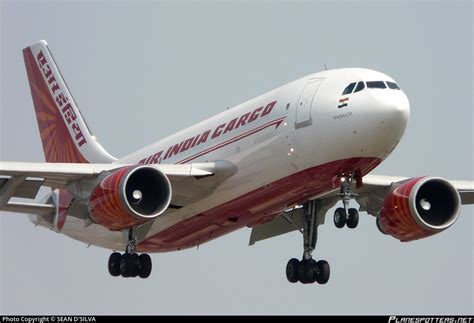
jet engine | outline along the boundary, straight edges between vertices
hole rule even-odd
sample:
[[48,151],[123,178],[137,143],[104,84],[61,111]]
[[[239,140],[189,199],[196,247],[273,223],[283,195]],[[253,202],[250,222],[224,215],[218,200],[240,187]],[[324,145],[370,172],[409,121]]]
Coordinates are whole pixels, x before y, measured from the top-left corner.
[[411,241],[427,237],[440,232],[450,227],[457,219],[459,215],[461,202],[458,191],[447,181],[441,178],[431,177],[420,177],[411,179],[394,189],[385,199],[381,210],[377,218],[377,225],[380,231],[393,237],[401,241]]
[[111,230],[120,230],[130,228],[152,220],[161,215],[169,206],[171,199],[171,186],[169,181],[165,174],[153,167],[149,166],[127,166],[116,170],[105,177],[93,191],[90,198],[88,209],[90,217],[97,223]]

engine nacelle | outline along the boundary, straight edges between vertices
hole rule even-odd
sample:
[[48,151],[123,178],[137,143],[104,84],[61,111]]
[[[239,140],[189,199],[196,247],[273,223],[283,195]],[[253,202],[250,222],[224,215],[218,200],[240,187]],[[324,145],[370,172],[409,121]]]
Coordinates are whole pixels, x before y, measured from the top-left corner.
[[457,219],[459,215],[461,202],[459,193],[449,182],[441,178],[427,177],[419,177],[410,180],[394,189],[385,199],[380,213],[377,219],[377,225],[382,232],[402,241],[411,241],[427,237],[440,232],[450,227]]
[[128,166],[116,170],[101,181],[91,194],[88,210],[91,217],[95,222],[111,230],[120,230],[133,227],[155,219],[167,209],[171,200],[171,186],[169,181],[165,174],[153,167],[149,166]]

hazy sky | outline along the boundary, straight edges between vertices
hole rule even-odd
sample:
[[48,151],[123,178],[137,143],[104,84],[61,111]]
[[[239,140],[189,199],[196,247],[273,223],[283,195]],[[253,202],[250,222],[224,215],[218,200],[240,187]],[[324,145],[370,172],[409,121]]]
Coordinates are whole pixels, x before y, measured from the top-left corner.
[[[452,179],[474,179],[473,132],[473,5],[471,1],[436,1],[264,2],[212,1],[174,2],[54,2],[2,1],[1,6],[1,56],[0,161],[44,161],[21,50],[41,38],[47,41],[89,125],[109,152],[116,156],[122,156],[223,110],[302,76],[328,68],[365,67],[381,71],[393,77],[408,95],[411,105],[411,119],[402,143],[375,173],[406,176],[434,175]],[[409,243],[401,243],[376,231],[374,218],[362,213],[358,230],[336,229],[332,223],[332,209],[320,231],[315,257],[331,263],[331,278],[327,286],[291,284],[286,281],[285,268],[288,259],[302,255],[302,236],[298,233],[292,233],[247,247],[250,229],[244,229],[191,250],[153,255],[153,273],[148,280],[111,278],[107,270],[108,250],[86,245],[42,228],[35,228],[24,215],[0,213],[1,313],[189,314],[194,313],[225,314],[268,314],[461,313],[474,313],[473,254],[474,207],[463,207],[460,219],[449,230],[431,238]]]

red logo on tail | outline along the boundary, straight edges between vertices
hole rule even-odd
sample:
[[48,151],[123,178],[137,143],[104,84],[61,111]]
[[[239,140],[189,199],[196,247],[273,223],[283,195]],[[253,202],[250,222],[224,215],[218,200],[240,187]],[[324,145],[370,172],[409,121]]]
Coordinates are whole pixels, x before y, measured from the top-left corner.
[[[25,48],[23,52],[28,78],[30,86],[44,153],[46,162],[84,163],[88,163],[77,148],[76,143],[79,147],[86,143],[85,139],[79,126],[75,122],[76,116],[73,110],[68,103],[69,99],[61,90],[53,74],[51,69],[42,52],[37,55],[37,61],[33,56],[32,52],[30,48]],[[68,125],[73,130],[75,143],[72,139],[68,129]],[[63,118],[63,114],[67,122],[67,125]],[[43,79],[43,74],[47,81]],[[41,66],[41,72],[38,66]]]

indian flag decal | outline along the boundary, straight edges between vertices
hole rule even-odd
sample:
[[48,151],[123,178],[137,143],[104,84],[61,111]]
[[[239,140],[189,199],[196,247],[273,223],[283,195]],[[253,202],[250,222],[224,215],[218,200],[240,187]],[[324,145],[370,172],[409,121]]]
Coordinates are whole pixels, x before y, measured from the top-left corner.
[[339,100],[339,103],[338,108],[342,108],[347,106],[348,104],[349,97],[345,97],[347,98],[343,98]]

